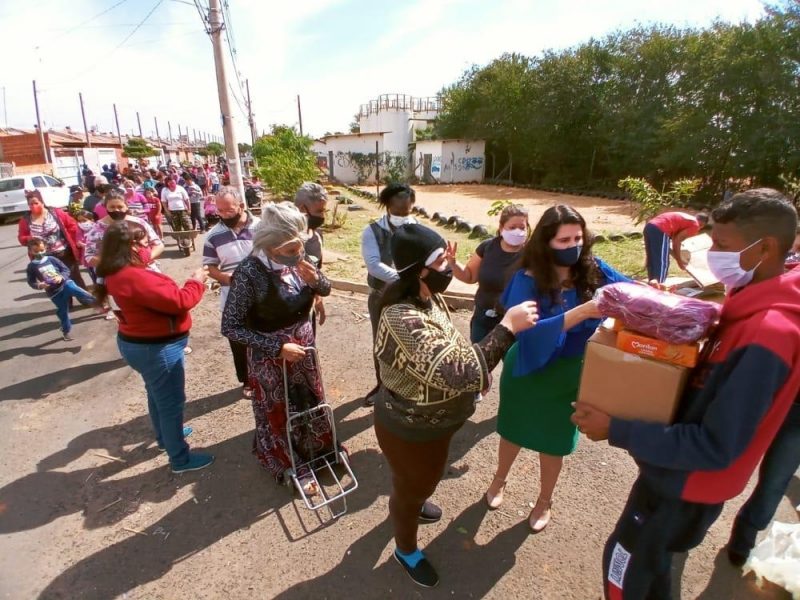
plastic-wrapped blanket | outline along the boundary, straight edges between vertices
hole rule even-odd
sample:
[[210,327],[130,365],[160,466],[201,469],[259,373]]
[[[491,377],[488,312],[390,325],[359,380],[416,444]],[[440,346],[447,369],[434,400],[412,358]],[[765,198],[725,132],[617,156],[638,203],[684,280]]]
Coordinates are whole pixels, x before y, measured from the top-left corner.
[[767,536],[753,549],[747,562],[744,566],[745,574],[753,571],[760,583],[762,577],[782,587],[792,594],[793,600],[800,600],[800,524],[789,524],[778,522],[774,522]]
[[601,287],[596,294],[598,308],[604,316],[618,319],[629,329],[675,344],[690,344],[704,338],[713,324],[719,319],[720,306],[714,303],[676,295],[643,285],[623,282]]

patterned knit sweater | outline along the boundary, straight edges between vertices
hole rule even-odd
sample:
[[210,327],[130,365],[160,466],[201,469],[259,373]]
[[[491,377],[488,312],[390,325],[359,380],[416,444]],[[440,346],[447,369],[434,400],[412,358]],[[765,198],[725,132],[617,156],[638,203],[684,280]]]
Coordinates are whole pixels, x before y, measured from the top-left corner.
[[434,297],[427,307],[410,304],[398,304],[387,307],[381,314],[375,344],[375,353],[380,365],[380,371],[383,388],[376,398],[375,418],[386,428],[404,439],[421,441],[433,439],[457,430],[474,413],[476,394],[488,386],[490,373],[515,341],[513,334],[500,324],[481,342],[471,345],[453,326],[446,306],[439,296]]

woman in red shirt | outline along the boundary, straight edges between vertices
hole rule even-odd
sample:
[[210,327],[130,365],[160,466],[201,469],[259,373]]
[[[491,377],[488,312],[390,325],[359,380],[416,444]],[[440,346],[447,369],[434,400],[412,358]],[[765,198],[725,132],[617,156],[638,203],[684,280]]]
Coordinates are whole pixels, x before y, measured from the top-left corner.
[[203,298],[206,275],[203,268],[196,270],[181,288],[168,276],[148,269],[140,254],[146,237],[142,226],[134,221],[122,220],[109,225],[103,240],[103,249],[97,269],[98,281],[96,296],[101,305],[107,300],[119,320],[118,347],[124,360],[143,377],[147,393],[149,412],[159,447],[167,451],[173,472],[177,473],[201,469],[211,464],[215,458],[209,454],[189,451],[183,432],[183,411],[185,400],[184,352],[192,323],[190,312]]

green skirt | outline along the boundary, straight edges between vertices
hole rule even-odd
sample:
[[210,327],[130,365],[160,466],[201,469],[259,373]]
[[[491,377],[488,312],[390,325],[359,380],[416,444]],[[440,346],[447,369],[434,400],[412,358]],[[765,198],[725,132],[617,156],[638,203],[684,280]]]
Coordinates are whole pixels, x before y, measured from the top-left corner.
[[555,456],[564,456],[572,453],[576,448],[579,435],[576,426],[569,420],[574,410],[571,404],[576,401],[577,397],[583,357],[559,359],[541,371],[519,377],[513,375],[518,353],[518,344],[514,344],[505,356],[500,382],[500,396],[498,416],[498,432],[502,438],[522,447]]

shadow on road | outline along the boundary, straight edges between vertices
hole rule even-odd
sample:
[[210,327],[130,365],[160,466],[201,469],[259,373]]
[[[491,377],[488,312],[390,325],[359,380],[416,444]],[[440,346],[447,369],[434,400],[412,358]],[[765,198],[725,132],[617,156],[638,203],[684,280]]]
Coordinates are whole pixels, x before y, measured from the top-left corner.
[[75,366],[48,373],[10,385],[0,389],[0,401],[19,399],[27,399],[36,400],[58,391],[62,391],[78,383],[87,381],[101,374],[127,366],[121,358],[108,361]]

